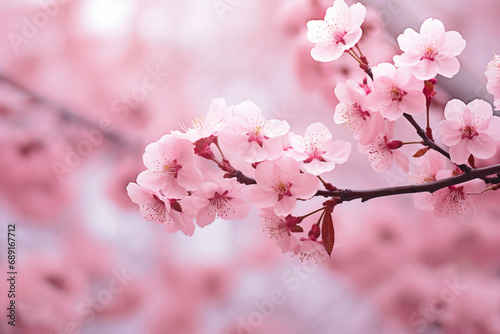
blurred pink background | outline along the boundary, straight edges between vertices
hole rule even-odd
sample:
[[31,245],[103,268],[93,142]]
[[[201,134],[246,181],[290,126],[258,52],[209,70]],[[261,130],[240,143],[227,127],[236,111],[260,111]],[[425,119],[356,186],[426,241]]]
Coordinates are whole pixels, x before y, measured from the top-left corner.
[[[353,140],[351,135],[331,119],[337,102],[333,92],[336,82],[364,76],[351,58],[343,57],[334,63],[315,63],[309,54],[313,44],[306,40],[306,21],[321,18],[332,1],[314,0],[191,0],[183,1],[160,0],[3,0],[0,6],[0,229],[2,244],[0,262],[3,273],[7,273],[7,224],[16,224],[17,314],[15,330],[2,312],[0,333],[174,334],[298,333],[393,334],[414,333],[479,334],[500,333],[500,210],[497,193],[489,194],[478,200],[476,221],[465,224],[415,209],[410,196],[376,199],[367,203],[351,202],[338,207],[334,215],[337,241],[330,261],[322,264],[308,263],[281,253],[259,223],[256,209],[243,221],[217,221],[189,237],[166,234],[161,227],[145,221],[124,190],[142,169],[143,147],[193,118],[205,114],[212,98],[223,97],[232,105],[248,99],[258,104],[267,118],[287,119],[294,132],[303,132],[309,123],[321,121],[331,129],[335,139]],[[452,97],[467,102],[477,98],[493,101],[485,89],[484,71],[495,50],[500,53],[500,2],[492,0],[468,1],[365,0],[368,11],[361,45],[372,65],[389,60],[398,52],[396,38],[407,26],[417,30],[427,16],[442,20],[448,30],[458,30],[468,43],[460,58],[462,72],[452,79],[438,78],[438,93],[432,116],[434,122],[442,118],[443,105]],[[367,188],[408,184],[407,177],[394,169],[383,175],[372,171],[364,156],[354,150],[349,161],[328,175],[328,181],[341,188]],[[7,309],[7,281],[0,280],[1,309]]]

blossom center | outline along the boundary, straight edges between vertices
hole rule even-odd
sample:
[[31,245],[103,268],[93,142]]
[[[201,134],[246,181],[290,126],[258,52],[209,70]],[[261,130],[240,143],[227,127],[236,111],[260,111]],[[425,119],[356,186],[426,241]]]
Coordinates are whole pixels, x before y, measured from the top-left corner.
[[267,226],[268,231],[271,238],[273,238],[277,239],[277,243],[279,244],[280,243],[280,239],[291,235],[291,234],[288,227],[284,221],[280,220],[281,221],[277,224]]
[[334,30],[332,33],[332,39],[336,44],[340,43],[344,45],[346,45],[346,41],[344,39],[345,34],[346,36],[346,31],[344,30]]
[[162,172],[167,175],[172,177],[177,178],[179,170],[183,167],[177,163],[177,159],[174,159],[173,161],[163,164],[162,168]]
[[320,161],[325,162],[325,160],[322,156],[323,153],[325,153],[323,150],[316,146],[312,146],[307,149],[307,153],[309,156],[310,157],[305,160],[304,159],[304,163],[309,163],[313,161],[314,159],[318,159]]
[[255,142],[261,147],[263,146],[263,142],[266,137],[262,134],[263,130],[263,126],[258,126],[254,128],[254,130],[246,134],[249,136],[248,141],[251,142]]
[[478,135],[478,133],[475,128],[471,125],[467,125],[461,129],[462,134],[462,138],[465,138],[472,139],[473,137]]
[[424,50],[423,54],[420,60],[427,59],[431,61],[434,61],[436,56],[439,54],[435,47],[431,46],[427,46]]
[[455,202],[461,202],[465,200],[464,186],[450,186],[449,189],[450,191],[449,196],[450,200],[451,200]]
[[391,97],[392,101],[397,101],[401,102],[403,98],[407,93],[406,91],[403,91],[396,87],[393,87],[391,91]]
[[353,106],[353,114],[357,116],[357,117],[361,117],[364,120],[366,120],[367,117],[370,117],[370,113],[367,111],[362,110],[361,106],[357,103],[356,102]]
[[[198,134],[199,133],[208,126],[205,118],[203,117],[197,117],[191,120],[191,129],[195,130]],[[185,132],[189,132],[190,128],[188,127],[183,123],[182,122],[181,127]]]
[[279,200],[280,200],[285,196],[292,196],[290,189],[293,183],[280,181],[274,188],[274,189],[278,194]]
[[232,198],[228,196],[228,189],[221,194],[217,191],[215,192],[213,197],[209,199],[211,205],[215,206],[216,210],[217,209],[218,213],[223,213],[227,211],[228,202],[232,199]]
[[163,202],[160,198],[153,194],[153,201],[149,202],[145,205],[147,212],[146,218],[155,221],[165,222],[166,220],[166,216],[167,212],[165,202]]

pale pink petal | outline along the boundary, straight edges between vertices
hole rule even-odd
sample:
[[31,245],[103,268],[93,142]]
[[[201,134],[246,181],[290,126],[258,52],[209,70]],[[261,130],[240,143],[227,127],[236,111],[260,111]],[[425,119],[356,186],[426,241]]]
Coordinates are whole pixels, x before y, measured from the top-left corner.
[[254,186],[250,192],[248,196],[250,202],[254,205],[259,208],[264,208],[273,207],[278,201],[278,194],[273,191],[267,191],[263,189],[258,186]]
[[445,117],[447,120],[451,120],[460,123],[463,121],[463,113],[466,106],[467,105],[463,102],[457,99],[453,99],[446,104],[444,112]]
[[299,177],[300,169],[299,163],[295,160],[294,159],[285,157],[276,162],[275,166],[279,168],[280,172],[278,173],[276,169],[275,170],[273,174],[275,179],[276,180],[277,180],[281,179],[281,175],[285,180],[293,180]]
[[409,52],[411,51],[419,44],[420,40],[420,35],[414,30],[410,28],[406,28],[403,33],[397,37],[397,39],[400,49],[405,52]]
[[164,227],[165,232],[170,233],[174,233],[178,231],[179,231],[179,226],[176,224],[171,220],[169,220],[163,224],[163,229]]
[[202,227],[202,228],[208,225],[214,221],[216,217],[216,210],[214,206],[214,205],[207,204],[207,205],[201,208],[200,209],[197,214],[196,218],[196,222],[198,226]]
[[226,213],[220,215],[221,219],[228,220],[241,220],[245,218],[248,214],[251,208],[250,204],[237,199],[232,199],[228,204],[230,208]]
[[452,162],[456,163],[457,164],[466,164],[470,154],[467,149],[468,141],[469,140],[461,140],[458,144],[450,147],[450,151],[449,151],[451,158]]
[[474,157],[481,159],[487,159],[493,157],[496,153],[497,149],[494,140],[489,137],[484,136],[480,135],[479,136],[475,136],[470,140],[468,140],[467,145],[467,149],[470,154],[474,155]]
[[463,51],[466,46],[466,42],[461,35],[461,34],[455,31],[450,31],[445,33],[445,38],[444,43],[442,47],[446,52],[454,56],[458,55]]
[[315,194],[318,189],[319,185],[319,179],[313,175],[304,173],[299,175],[297,179],[293,184],[291,188],[292,194],[298,198],[307,199],[311,197]]
[[344,0],[335,0],[332,7],[327,8],[325,16],[325,21],[340,21],[345,19],[350,16],[349,7],[345,2]]
[[440,194],[435,204],[435,213],[437,217],[445,217],[450,215],[454,215],[460,217],[468,222],[471,220],[475,213],[475,208],[473,203],[471,199],[467,196],[460,200],[456,200],[455,197],[450,196],[448,191],[444,190],[444,194]]
[[307,22],[307,36],[308,40],[314,43],[317,43],[322,42],[329,39],[329,35],[327,33],[327,28],[328,24],[325,21],[321,20],[312,20]]
[[417,115],[425,112],[426,108],[426,99],[422,92],[416,91],[409,91],[407,95],[405,95],[399,105],[400,110],[404,113],[407,113],[411,115]]
[[487,130],[483,132],[492,138],[496,141],[500,141],[500,117],[497,116],[493,116],[490,121]]
[[180,230],[186,235],[188,236],[192,236],[193,235],[195,230],[195,226],[193,220],[189,218],[185,217],[185,215],[179,212],[173,210],[173,211],[170,212],[170,216],[173,223],[177,225]]
[[177,181],[180,186],[188,190],[194,190],[202,184],[204,179],[203,175],[199,169],[193,166],[186,164],[184,164],[181,169],[178,173]]
[[427,192],[423,192],[421,193],[417,193],[413,194],[413,201],[416,208],[423,210],[431,211],[434,210],[434,205],[436,198],[431,193]]
[[393,150],[393,155],[394,161],[397,165],[403,172],[408,173],[409,171],[409,160],[408,156],[407,156],[400,151],[396,150]]
[[420,33],[424,38],[435,39],[441,38],[443,37],[445,33],[445,29],[443,24],[440,20],[436,19],[428,18],[422,24],[420,29]]
[[288,196],[284,196],[282,199],[277,202],[274,206],[274,210],[276,214],[282,216],[286,216],[292,212],[296,206],[296,202],[297,202],[296,198]]
[[412,70],[415,77],[420,80],[428,80],[433,78],[438,74],[439,70],[439,66],[437,62],[424,59],[418,65],[411,67]]
[[144,191],[138,184],[134,183],[129,183],[126,188],[128,196],[129,196],[133,203],[140,205],[143,205],[151,200],[152,196],[151,193]]
[[325,141],[332,138],[331,132],[330,131],[323,123],[319,122],[316,122],[308,126],[305,133],[305,138],[310,137],[317,136],[321,137],[322,140]]
[[259,187],[267,191],[273,191],[274,181],[273,174],[275,169],[275,165],[271,162],[266,161],[261,163],[257,166],[255,173],[255,178]]
[[285,121],[278,120],[272,119],[267,122],[267,128],[265,132],[266,137],[273,138],[285,135],[290,129],[290,125]]
[[462,140],[462,136],[459,124],[455,121],[445,120],[441,120],[438,124],[439,133],[441,134],[441,140],[445,145],[450,146],[456,145]]
[[253,143],[256,150],[256,152],[260,152],[253,160],[249,160],[249,162],[257,162],[265,160],[275,160],[279,158],[283,155],[283,151],[282,142],[281,138],[272,138],[264,140],[262,151],[256,143]]
[[493,111],[491,105],[487,102],[483,100],[479,99],[475,99],[468,104],[469,109],[470,108],[472,115],[472,120],[473,124],[479,124],[483,122],[485,120],[490,119],[493,115]]
[[343,45],[343,50],[348,49],[354,47],[355,45],[360,39],[362,35],[362,31],[360,27],[358,27],[348,31],[344,37],[345,42],[346,40],[346,45]]
[[328,149],[327,153],[322,156],[326,159],[325,160],[333,162],[338,164],[342,164],[348,160],[351,150],[351,143],[343,140],[338,140],[333,142],[332,142]]
[[433,62],[436,64],[439,69],[438,73],[445,77],[450,78],[457,74],[458,73],[460,68],[460,64],[457,58],[453,57],[449,56],[451,57],[442,58],[438,58]]
[[327,162],[322,162],[317,159],[313,159],[310,163],[305,163],[304,162],[303,167],[305,171],[314,175],[320,175],[324,173],[332,171],[335,167],[335,163],[333,162],[325,161]]
[[332,61],[339,58],[343,54],[344,50],[336,43],[328,41],[329,42],[318,42],[315,46],[311,51],[311,55],[314,60],[322,62],[327,62]]
[[416,54],[406,53],[401,54],[403,55],[396,55],[392,58],[394,62],[397,67],[407,67],[411,69],[416,69],[420,61],[420,56]]
[[349,27],[357,27],[361,26],[365,18],[366,14],[366,7],[364,6],[360,3],[356,3],[350,7],[350,22]]
[[462,183],[464,184],[460,184],[464,186],[464,191],[469,194],[479,194],[483,192],[486,187],[486,183],[483,180],[477,179]]

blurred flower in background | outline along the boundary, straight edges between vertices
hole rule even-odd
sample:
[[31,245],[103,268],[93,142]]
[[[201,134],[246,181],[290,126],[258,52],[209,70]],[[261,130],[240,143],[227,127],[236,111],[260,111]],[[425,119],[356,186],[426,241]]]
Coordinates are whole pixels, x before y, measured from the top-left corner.
[[[309,52],[315,45],[307,40],[307,21],[323,19],[331,0],[248,1],[244,0],[53,0],[37,1],[3,0],[1,6],[0,44],[0,218],[3,250],[8,224],[16,224],[17,308],[16,332],[2,316],[0,332],[35,334],[64,333],[174,333],[179,334],[320,333],[410,333],[483,334],[500,332],[500,246],[500,214],[497,193],[486,194],[476,204],[477,216],[467,224],[414,209],[411,196],[347,203],[334,211],[337,240],[331,259],[322,265],[281,254],[254,208],[243,221],[219,219],[190,236],[164,233],[163,228],[145,221],[127,195],[126,187],[145,168],[141,159],[146,145],[206,114],[213,98],[224,97],[230,106],[249,100],[256,102],[264,117],[286,120],[294,133],[303,133],[309,124],[321,122],[327,125],[334,141],[343,140],[353,143],[350,130],[334,123],[333,114],[338,101],[333,91],[337,82],[364,77],[356,62],[346,56],[333,63],[314,62]],[[441,121],[445,104],[452,97],[468,102],[478,98],[494,101],[486,90],[485,70],[499,39],[498,1],[367,0],[362,2],[367,8],[360,45],[372,65],[389,61],[399,52],[396,38],[407,27],[417,30],[427,17],[440,19],[449,30],[459,31],[468,44],[459,58],[463,68],[455,79],[439,79],[430,121]],[[348,162],[338,165],[327,181],[342,188],[366,188],[407,184],[409,180],[392,168],[383,177],[372,169],[362,154],[353,151]],[[8,281],[0,280],[0,305],[6,310]],[[1,251],[2,270],[6,273],[6,252]]]

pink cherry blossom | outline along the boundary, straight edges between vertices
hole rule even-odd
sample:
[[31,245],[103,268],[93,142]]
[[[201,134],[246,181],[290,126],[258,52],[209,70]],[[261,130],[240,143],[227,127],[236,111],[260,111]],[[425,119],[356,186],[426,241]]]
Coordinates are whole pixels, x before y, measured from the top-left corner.
[[[441,189],[433,193],[424,193],[420,196],[414,198],[415,206],[420,209],[427,210],[434,210],[435,215],[438,217],[453,216],[460,217],[466,221],[469,221],[475,211],[470,195],[476,194],[481,194],[484,190],[486,185],[484,181],[479,179],[477,179]],[[453,170],[442,170],[436,173],[436,180],[447,178],[453,176]]]
[[306,239],[305,238],[301,240],[299,245],[295,247],[294,252],[295,255],[299,255],[301,261],[307,260],[306,261],[322,262],[328,259],[329,257],[328,253],[326,252],[325,247],[322,242],[316,240]]
[[447,103],[444,111],[446,120],[439,122],[438,126],[442,142],[450,147],[450,152],[451,160],[458,164],[466,163],[470,154],[478,158],[485,159],[493,157],[496,153],[496,141],[500,140],[500,118],[493,115],[492,106],[484,100],[477,99],[471,102],[467,105],[460,100],[454,99]]
[[424,21],[420,29],[420,34],[408,27],[397,39],[400,47],[404,53],[399,56],[394,56],[394,62],[397,67],[408,67],[418,80],[427,80],[433,78],[438,74],[451,78],[459,71],[460,64],[456,57],[465,49],[466,42],[458,32],[454,31],[445,32],[445,28],[443,24],[440,20],[430,18]]
[[485,75],[487,79],[487,83],[486,88],[488,92],[494,96],[494,100],[495,110],[500,110],[500,58],[498,55],[494,55],[494,59],[488,63],[487,68],[485,72]]
[[194,146],[188,139],[179,139],[172,135],[165,135],[159,140],[147,146],[143,158],[144,163],[148,169],[139,175],[137,181],[142,186],[147,186],[152,189],[162,190],[164,196],[168,198],[182,198],[187,195],[187,191],[194,190],[203,183],[203,176],[199,169],[195,166]]
[[382,132],[365,145],[358,144],[358,151],[368,155],[369,163],[374,170],[381,173],[386,171],[391,167],[394,161],[404,172],[408,172],[409,168],[409,160],[407,156],[398,150],[401,146],[402,142],[398,140],[393,140],[393,130],[394,128],[393,123],[390,123],[385,131]]
[[139,205],[142,216],[147,220],[156,224],[164,224],[165,230],[169,233],[173,233],[180,230],[185,234],[190,236],[194,234],[195,226],[192,219],[194,215],[191,207],[184,208],[179,200],[165,198],[161,193],[150,190],[146,187],[142,187],[135,183],[129,183],[127,190],[129,196],[133,202]]
[[334,91],[340,103],[336,107],[333,119],[336,124],[344,124],[353,134],[355,139],[364,145],[378,132],[383,129],[384,124],[383,119],[380,114],[369,109],[366,104],[366,92],[354,80],[350,79],[343,83],[338,83]]
[[292,233],[291,228],[294,225],[290,225],[285,217],[276,215],[272,208],[262,209],[262,213],[260,215],[263,219],[263,224],[268,231],[271,238],[275,239],[277,246],[281,249],[283,253],[287,252],[292,251],[299,245],[299,239]]
[[227,107],[225,99],[221,98],[217,98],[212,100],[208,113],[203,117],[196,118],[191,121],[191,127],[183,126],[184,133],[179,131],[172,131],[173,135],[179,138],[184,138],[189,140],[194,143],[200,139],[209,137],[215,135],[224,128],[226,119],[231,115],[232,109]]
[[304,137],[291,133],[290,138],[291,145],[293,149],[290,151],[290,155],[297,160],[302,162],[303,168],[308,172],[314,175],[319,175],[323,173],[331,171],[335,168],[335,164],[341,164],[348,160],[351,149],[351,143],[342,140],[332,141],[332,135],[327,127],[322,123],[317,122],[308,126]]
[[252,102],[246,101],[234,107],[234,116],[228,120],[229,129],[220,135],[220,141],[224,148],[232,152],[237,152],[245,161],[253,163],[265,160],[271,160],[279,158],[282,154],[283,150],[281,137],[289,131],[290,127],[286,121],[274,120],[266,121],[261,112],[260,108]]
[[308,30],[307,37],[311,42],[316,43],[315,47],[311,50],[311,57],[317,61],[326,62],[332,61],[340,57],[342,53],[354,47],[358,42],[362,35],[361,25],[366,15],[366,9],[360,2],[349,7],[344,0],[335,0],[333,6],[327,9],[324,20],[312,20],[307,23]]
[[194,204],[198,210],[196,217],[196,222],[198,226],[203,227],[213,222],[218,217],[225,220],[239,220],[245,218],[250,209],[250,205],[243,200],[246,193],[246,187],[233,179],[228,179],[217,184],[212,182],[206,182],[193,193]]
[[377,66],[381,71],[374,71],[375,77],[373,84],[374,88],[367,98],[367,103],[370,109],[379,111],[381,115],[391,121],[395,121],[405,113],[412,115],[416,115],[425,112],[426,108],[426,99],[422,91],[424,87],[424,83],[414,77],[410,70],[403,68],[397,69],[391,64],[385,63]]
[[256,166],[255,177],[257,184],[249,194],[250,202],[260,208],[269,208],[273,207],[274,211],[277,215],[285,216],[291,213],[295,207],[297,198],[307,199],[313,196],[317,192],[319,179],[315,176],[307,173],[301,173],[299,163],[293,159],[288,157],[284,157],[275,162],[265,161]]
[[424,156],[416,159],[416,163],[414,164],[412,169],[409,174],[411,180],[418,184],[428,182],[436,181],[436,174],[441,170],[446,169],[446,160],[444,156],[438,152],[433,150],[429,150],[431,151],[426,152]]
[[[446,169],[446,160],[444,156],[438,152],[431,149],[430,151],[426,152],[424,156],[416,159],[416,163],[413,167],[409,174],[411,180],[416,183],[419,184],[427,182],[432,182],[437,180],[437,173],[442,170]],[[423,210],[434,210],[434,203],[428,200],[430,193],[415,193],[413,196],[413,200],[416,207]]]

